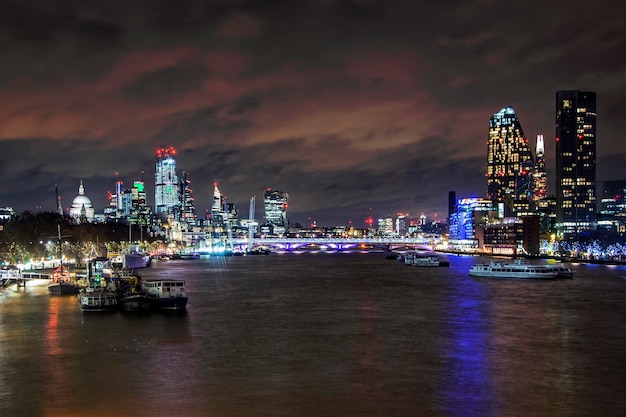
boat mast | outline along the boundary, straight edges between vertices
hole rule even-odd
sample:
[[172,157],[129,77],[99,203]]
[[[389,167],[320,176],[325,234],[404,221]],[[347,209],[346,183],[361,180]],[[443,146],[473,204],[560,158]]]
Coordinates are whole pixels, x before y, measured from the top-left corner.
[[62,251],[61,235],[60,228],[60,224],[57,225],[58,231],[58,237],[59,247],[59,251],[60,259],[59,257],[60,264],[60,268],[61,274],[63,270],[62,257],[63,256]]

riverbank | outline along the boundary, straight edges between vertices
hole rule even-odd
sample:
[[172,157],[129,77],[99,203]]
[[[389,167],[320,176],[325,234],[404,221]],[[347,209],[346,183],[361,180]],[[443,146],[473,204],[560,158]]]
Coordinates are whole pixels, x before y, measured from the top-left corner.
[[514,259],[518,258],[529,259],[540,259],[553,260],[562,262],[573,263],[599,264],[604,265],[621,265],[626,266],[626,260],[591,259],[567,256],[547,255],[506,255],[496,254],[479,251],[473,252],[469,252],[449,250],[435,250],[435,252],[458,255],[459,256],[480,256],[504,258]]

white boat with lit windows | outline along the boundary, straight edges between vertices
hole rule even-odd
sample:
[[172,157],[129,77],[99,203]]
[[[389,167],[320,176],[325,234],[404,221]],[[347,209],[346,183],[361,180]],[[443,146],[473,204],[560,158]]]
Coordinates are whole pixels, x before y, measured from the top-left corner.
[[423,267],[436,267],[440,266],[440,261],[437,257],[433,256],[416,256],[413,260],[413,265]]
[[549,265],[535,265],[517,260],[512,263],[505,263],[497,261],[492,261],[488,264],[479,264],[471,266],[469,273],[470,277],[505,279],[554,279],[558,277],[559,272]]
[[545,265],[548,267],[557,272],[557,278],[573,278],[574,276],[574,271],[565,265],[558,263],[557,264],[549,265]]
[[141,281],[141,289],[144,293],[153,298],[153,304],[154,308],[164,310],[182,310],[186,308],[188,297],[185,290],[185,282],[181,280],[169,279],[150,279]]

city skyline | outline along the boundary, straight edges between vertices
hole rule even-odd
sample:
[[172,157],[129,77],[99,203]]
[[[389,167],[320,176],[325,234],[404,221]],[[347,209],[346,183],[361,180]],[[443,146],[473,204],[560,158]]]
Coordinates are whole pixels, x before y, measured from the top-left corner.
[[147,201],[154,202],[154,149],[170,145],[177,149],[177,170],[188,172],[199,217],[211,207],[214,182],[245,215],[251,197],[270,187],[290,193],[288,219],[305,223],[309,218],[325,225],[352,223],[361,228],[367,216],[382,217],[402,212],[446,219],[449,190],[461,197],[486,197],[485,170],[490,117],[504,107],[513,106],[533,151],[538,133],[544,136],[549,195],[555,193],[555,92],[563,89],[597,92],[597,196],[603,181],[626,179],[626,148],[621,140],[626,127],[622,109],[626,99],[621,48],[626,38],[619,16],[604,5],[568,1],[516,4],[476,1],[424,6],[410,2],[360,1],[236,3],[180,1],[170,7],[146,1],[108,2],[104,7],[60,1],[53,7],[37,1],[4,2],[2,27],[6,40],[1,46],[5,64],[0,70],[0,138],[0,169],[5,179],[0,187],[0,206],[11,205],[17,210],[56,210],[55,183],[67,209],[81,179],[97,213],[107,205],[106,197],[119,179],[127,185],[143,179],[147,186]]

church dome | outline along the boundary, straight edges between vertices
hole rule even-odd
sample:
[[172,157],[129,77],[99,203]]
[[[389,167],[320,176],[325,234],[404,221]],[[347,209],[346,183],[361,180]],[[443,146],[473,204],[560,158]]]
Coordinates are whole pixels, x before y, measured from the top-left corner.
[[92,205],[91,201],[84,193],[84,187],[81,179],[79,189],[79,194],[73,199],[72,206],[70,209],[70,216],[75,219],[79,221],[86,220],[90,222],[93,221],[95,215],[95,211]]

